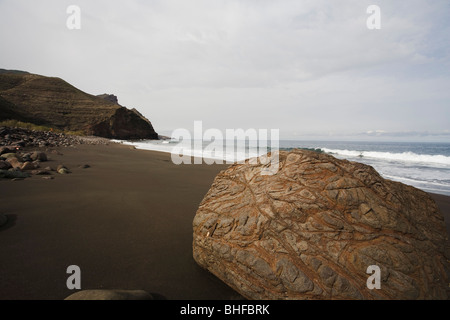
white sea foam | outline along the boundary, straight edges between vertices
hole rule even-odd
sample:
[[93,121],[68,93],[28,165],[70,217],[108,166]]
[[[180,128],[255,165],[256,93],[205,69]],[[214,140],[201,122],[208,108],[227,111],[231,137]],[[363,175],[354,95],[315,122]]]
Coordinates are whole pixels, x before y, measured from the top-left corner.
[[367,151],[344,150],[336,149],[321,148],[322,151],[328,153],[346,157],[360,157],[376,159],[391,161],[399,161],[419,163],[430,164],[450,165],[450,157],[442,155],[437,155],[417,154],[412,152],[396,153],[387,152]]
[[258,157],[268,152],[258,152],[258,148],[250,148],[235,146],[234,152],[229,150],[224,146],[223,150],[215,150],[215,152],[209,150],[205,150],[205,145],[201,145],[201,147],[197,149],[193,141],[188,141],[185,143],[171,140],[171,141],[146,140],[137,142],[113,140],[113,141],[134,146],[138,149],[162,152],[169,153],[173,153],[175,146],[182,146],[182,155],[218,160],[222,160],[231,163],[242,161],[251,158]]
[[372,166],[385,178],[411,185],[428,192],[433,192],[443,194],[450,195],[450,156],[419,154],[411,152],[396,153],[392,152],[364,151],[365,152],[343,149],[319,148],[324,152],[332,154],[337,157],[365,163]]
[[420,183],[426,184],[431,186],[449,188],[450,186],[448,183],[439,182],[426,180],[420,180],[404,177],[393,175],[386,174],[382,174],[385,178],[397,181],[401,181],[412,185]]

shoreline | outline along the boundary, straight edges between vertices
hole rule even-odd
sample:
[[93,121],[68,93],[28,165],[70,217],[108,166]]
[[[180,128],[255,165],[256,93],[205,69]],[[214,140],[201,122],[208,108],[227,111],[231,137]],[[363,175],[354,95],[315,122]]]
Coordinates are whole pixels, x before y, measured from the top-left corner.
[[[0,229],[0,255],[2,259],[0,266],[0,300],[16,300],[39,299],[61,300],[75,292],[66,288],[67,266],[78,265],[81,270],[81,286],[83,290],[102,289],[144,290],[158,297],[173,300],[237,300],[243,298],[214,276],[197,265],[192,256],[192,222],[200,203],[210,187],[216,175],[229,165],[175,165],[171,162],[170,153],[136,149],[126,144],[112,143],[108,145],[81,145],[49,148],[60,153],[48,153],[49,161],[44,164],[54,167],[64,163],[73,173],[66,175],[52,174],[56,179],[46,181],[37,175],[21,181],[0,180],[0,212],[6,215],[10,221]],[[450,196],[430,194],[437,203],[445,219],[448,234],[450,234]],[[90,168],[81,168],[87,164]]]
[[[380,159],[367,157],[354,159],[354,156],[339,156],[338,154],[326,152],[324,148],[312,147],[299,147],[297,144],[297,147],[286,147],[280,146],[279,151],[288,151],[295,148],[327,153],[339,159],[345,159],[349,161],[361,163],[372,166],[379,172],[384,172],[381,176],[385,179],[403,183],[414,187],[428,193],[439,194],[447,196],[450,196],[450,188],[441,185],[442,188],[438,187],[430,181],[417,179],[417,180],[411,179],[403,175],[396,176],[393,171],[397,167],[394,165],[392,170],[385,172],[381,163],[376,164],[371,161],[380,161]],[[171,154],[171,150],[167,146],[167,144],[155,143],[144,143],[152,141],[146,140],[137,141],[111,140],[124,145],[133,146],[138,150],[155,151]],[[224,160],[222,156],[214,157],[202,156],[210,161],[222,161],[226,162],[236,156],[227,155]],[[201,151],[194,148],[188,148],[188,152],[191,152],[191,157],[202,157]],[[292,140],[298,143],[305,143],[309,141]],[[430,170],[439,170],[439,168],[431,166]],[[434,157],[439,155],[423,155],[425,156]],[[249,154],[246,153],[244,158],[249,158]],[[391,164],[386,163],[386,167],[391,167]],[[431,174],[437,174],[437,172],[432,171]],[[352,141],[350,142],[342,142],[345,143],[353,143]],[[389,161],[387,158],[382,161]],[[323,142],[326,144],[331,142]],[[238,155],[237,159],[241,159]],[[412,161],[413,165],[416,162]]]

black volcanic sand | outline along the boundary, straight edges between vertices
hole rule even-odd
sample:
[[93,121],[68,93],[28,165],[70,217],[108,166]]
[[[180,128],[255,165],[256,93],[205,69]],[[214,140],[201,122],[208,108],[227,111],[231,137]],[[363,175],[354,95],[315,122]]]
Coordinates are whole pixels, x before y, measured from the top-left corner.
[[[47,153],[51,161],[42,163],[41,167],[51,166],[55,169],[59,164],[63,164],[73,172],[68,175],[54,174],[55,179],[47,181],[37,176],[21,181],[0,180],[0,212],[8,216],[9,224],[0,229],[0,299],[63,299],[75,292],[66,289],[66,281],[69,276],[66,272],[68,266],[77,264],[81,269],[81,289],[109,289],[144,290],[160,298],[185,300],[189,299],[222,300],[242,299],[242,297],[208,272],[198,266],[192,256],[192,222],[199,204],[208,190],[218,172],[227,167],[223,165],[192,165],[176,166],[171,162],[170,154],[147,151],[133,150],[128,146],[115,144],[107,146],[78,146],[74,148],[58,148],[63,155]],[[78,167],[85,164],[91,165],[87,170]]]
[[[134,150],[127,146],[113,144],[108,146],[100,145],[84,145],[73,148],[57,148],[64,155],[48,154],[50,161],[41,165],[55,168],[62,163],[73,172],[69,175],[54,175],[55,179],[46,181],[37,176],[21,181],[0,180],[0,212],[8,217],[9,223],[0,229],[0,299],[63,299],[75,292],[66,289],[66,281],[69,276],[66,272],[68,265],[78,265],[81,269],[81,289],[142,289],[160,298],[187,300],[232,300],[243,298],[208,272],[200,268],[192,258],[192,222],[199,204],[210,187],[216,174],[226,165],[173,165],[169,154],[148,151]],[[450,196],[432,195],[444,213],[448,233],[450,230]],[[83,169],[78,167],[88,163],[91,168]]]
[[439,207],[444,217],[446,227],[448,236],[450,240],[450,196],[443,195],[437,194],[430,194],[433,199],[435,200]]

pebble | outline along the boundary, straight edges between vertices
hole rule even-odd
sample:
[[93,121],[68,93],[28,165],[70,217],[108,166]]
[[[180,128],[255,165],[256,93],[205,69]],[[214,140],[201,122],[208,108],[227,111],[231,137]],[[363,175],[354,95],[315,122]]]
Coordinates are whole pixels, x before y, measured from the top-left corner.
[[[53,170],[49,165],[43,170],[35,170],[41,167],[38,163],[48,161],[47,153],[38,150],[34,151],[20,152],[22,148],[35,148],[71,147],[84,144],[93,145],[108,145],[111,141],[105,138],[67,135],[60,133],[49,132],[7,127],[0,127],[0,178],[10,179],[13,181],[19,181],[31,175],[21,171],[29,170],[34,175],[50,175]],[[62,165],[59,165],[56,171],[60,174],[67,174],[71,173],[69,169]],[[57,150],[47,150],[46,152],[57,155],[63,155]],[[79,165],[79,168],[85,169],[90,168],[90,164]],[[41,179],[50,180],[55,178],[51,176],[46,176]],[[10,169],[12,165],[16,170]]]
[[67,168],[63,165],[59,165],[57,168],[57,172],[60,174],[67,174],[71,173],[68,168]]
[[[23,148],[24,147],[47,147],[70,146],[85,144],[94,145],[107,145],[112,142],[107,138],[79,136],[67,135],[62,133],[58,133],[32,130],[19,128],[0,127],[0,147],[7,147],[9,151],[14,151],[15,147]],[[5,153],[7,149],[1,149],[1,154]]]
[[4,226],[8,222],[8,218],[3,214],[0,214],[0,227]]

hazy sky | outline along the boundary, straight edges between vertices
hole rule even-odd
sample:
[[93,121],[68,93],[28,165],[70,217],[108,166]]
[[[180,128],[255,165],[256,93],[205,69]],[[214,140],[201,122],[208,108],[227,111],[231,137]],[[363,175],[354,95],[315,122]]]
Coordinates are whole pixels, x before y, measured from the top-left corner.
[[[25,70],[34,73],[62,78],[82,90],[92,94],[112,93],[118,96],[119,103],[130,108],[135,107],[151,120],[156,130],[166,134],[177,128],[192,128],[194,120],[202,120],[205,128],[281,129],[281,138],[340,138],[344,136],[360,139],[375,135],[375,139],[430,139],[450,141],[450,1],[446,0],[339,0],[328,1],[316,0],[126,0],[79,1],[45,0],[0,0],[0,68]],[[81,10],[81,30],[69,30],[66,25],[68,5],[78,5]],[[367,7],[374,4],[381,8],[381,30],[368,30],[366,23],[368,18]]]

